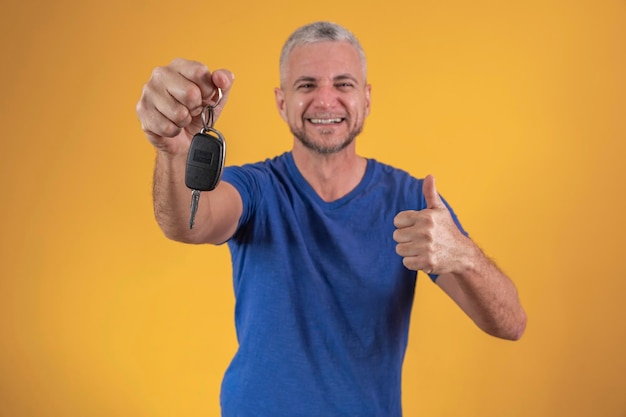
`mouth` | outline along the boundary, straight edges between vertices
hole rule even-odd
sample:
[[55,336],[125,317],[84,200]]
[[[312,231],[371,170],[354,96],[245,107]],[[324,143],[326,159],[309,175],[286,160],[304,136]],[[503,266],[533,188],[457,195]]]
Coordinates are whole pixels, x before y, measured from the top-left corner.
[[327,125],[338,124],[342,123],[345,119],[346,118],[307,118],[306,120],[312,124],[317,125]]

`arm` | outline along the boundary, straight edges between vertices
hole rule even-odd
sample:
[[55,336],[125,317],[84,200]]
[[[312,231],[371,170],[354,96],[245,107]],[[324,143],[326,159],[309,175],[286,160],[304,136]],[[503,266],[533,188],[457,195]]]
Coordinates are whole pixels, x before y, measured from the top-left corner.
[[421,270],[427,273],[438,274],[437,283],[481,329],[490,334],[505,339],[516,340],[522,337],[526,324],[526,316],[513,283],[483,252],[472,240],[461,233],[454,222],[447,208],[436,191],[433,177],[429,176],[424,181],[424,194],[427,204],[427,209],[419,211],[407,211],[399,213],[394,220],[397,229],[394,233],[394,239],[398,244],[396,249],[406,267],[412,270]]
[[187,154],[192,137],[202,129],[201,114],[205,104],[212,102],[218,86],[223,92],[223,98],[215,110],[216,119],[223,109],[233,82],[232,73],[223,70],[211,73],[206,66],[196,62],[177,59],[167,66],[156,68],[143,90],[142,95],[137,105],[137,113],[147,138],[155,148],[157,153],[155,165],[153,192],[154,211],[158,224],[168,238],[187,243],[222,243],[233,234],[242,211],[241,198],[233,186],[222,182],[213,191],[201,193],[196,225],[191,231],[188,226],[191,192],[185,185],[184,179]]
[[526,315],[520,303],[516,289],[513,283],[492,261],[488,259],[480,249],[474,245],[477,253],[473,256],[468,256],[468,264],[466,270],[456,273],[441,274],[436,281],[439,287],[453,299],[456,303],[483,331],[494,336],[510,340],[519,340],[523,334],[526,324]]

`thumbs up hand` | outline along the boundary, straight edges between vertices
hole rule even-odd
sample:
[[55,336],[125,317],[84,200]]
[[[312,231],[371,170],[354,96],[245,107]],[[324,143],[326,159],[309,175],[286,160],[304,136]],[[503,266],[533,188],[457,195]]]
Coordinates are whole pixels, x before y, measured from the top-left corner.
[[424,196],[427,204],[427,209],[447,209],[440,196],[436,189],[435,180],[432,175],[428,175],[423,181],[422,190]]
[[427,205],[426,209],[418,211],[412,210],[400,212],[394,219],[395,231],[392,237],[396,243],[396,251],[403,259],[403,263],[408,269],[417,271],[421,270],[428,274],[440,274],[462,270],[462,263],[469,248],[469,239],[460,232],[449,211],[437,191],[434,177],[430,175],[423,180],[423,192]]

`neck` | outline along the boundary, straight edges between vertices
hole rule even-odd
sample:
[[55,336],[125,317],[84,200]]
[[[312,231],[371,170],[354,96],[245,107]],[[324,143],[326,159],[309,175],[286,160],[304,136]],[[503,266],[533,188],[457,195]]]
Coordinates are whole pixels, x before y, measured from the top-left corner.
[[365,173],[367,163],[366,159],[356,154],[354,142],[343,150],[333,154],[320,154],[303,147],[296,139],[292,153],[295,164],[302,175],[320,197],[327,202],[332,202],[346,195],[359,184]]

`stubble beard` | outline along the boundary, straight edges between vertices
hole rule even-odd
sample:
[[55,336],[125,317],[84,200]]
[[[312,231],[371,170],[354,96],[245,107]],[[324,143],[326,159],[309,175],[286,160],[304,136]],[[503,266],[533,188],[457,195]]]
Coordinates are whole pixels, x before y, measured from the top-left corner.
[[[307,135],[304,128],[299,128],[291,127],[291,131],[295,138],[297,138],[303,146],[312,151],[321,155],[329,155],[337,153],[348,147],[362,131],[363,125],[359,124],[356,128],[350,131],[345,139],[339,143],[331,145],[327,145],[317,142]],[[322,136],[331,135],[334,133],[331,129],[320,131]]]

